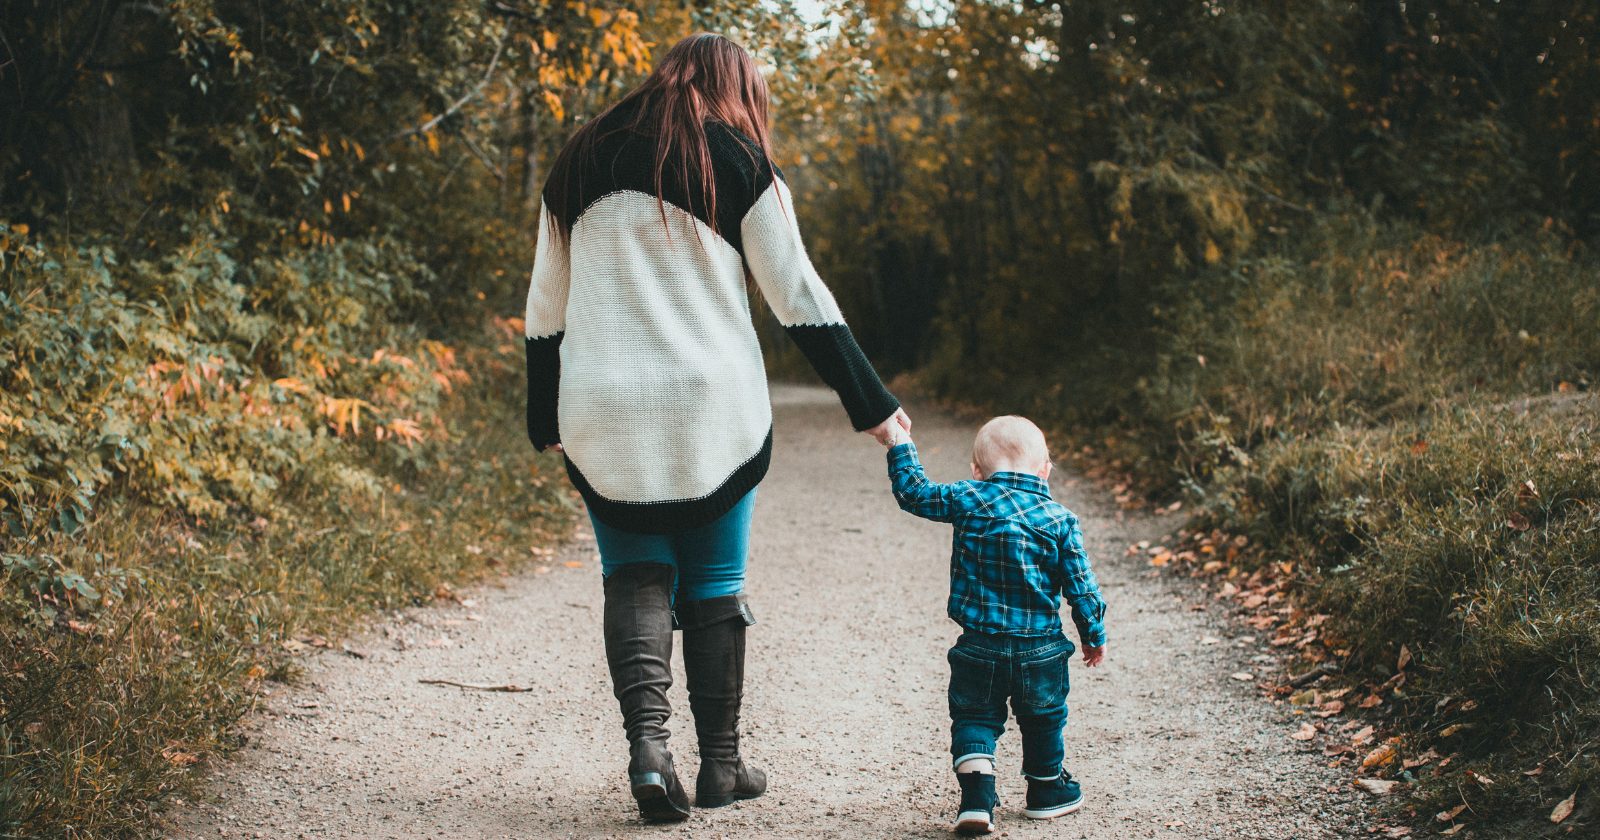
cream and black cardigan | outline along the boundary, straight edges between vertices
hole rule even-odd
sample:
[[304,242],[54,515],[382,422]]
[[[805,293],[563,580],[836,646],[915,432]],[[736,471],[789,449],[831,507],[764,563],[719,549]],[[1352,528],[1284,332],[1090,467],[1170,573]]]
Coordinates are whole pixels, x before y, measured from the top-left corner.
[[[619,129],[602,135],[589,162],[581,165],[567,195],[543,195],[540,230],[526,311],[529,437],[538,449],[562,442],[570,478],[599,520],[623,530],[666,534],[705,525],[725,513],[761,480],[768,467],[772,443],[771,411],[764,369],[746,290],[746,269],[791,337],[824,381],[838,393],[856,430],[875,427],[899,407],[855,342],[833,297],[807,258],[784,176],[747,137],[717,122],[705,125],[715,167],[715,225],[702,200],[684,193],[678,173],[668,170],[658,205],[651,139],[620,128],[626,115],[613,113]],[[567,242],[549,228],[553,213],[571,226]]]

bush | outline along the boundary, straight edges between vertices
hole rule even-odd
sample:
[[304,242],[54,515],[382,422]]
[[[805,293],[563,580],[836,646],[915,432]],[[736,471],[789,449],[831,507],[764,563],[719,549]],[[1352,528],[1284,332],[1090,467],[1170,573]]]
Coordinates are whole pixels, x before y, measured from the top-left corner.
[[451,587],[531,561],[563,532],[575,504],[552,458],[529,467],[519,411],[499,395],[514,386],[521,348],[510,340],[471,359],[484,381],[466,387],[440,408],[441,435],[428,445],[436,457],[424,473],[400,464],[363,470],[360,480],[372,492],[350,493],[337,484],[298,480],[280,487],[272,505],[247,525],[229,517],[202,524],[178,511],[126,499],[103,503],[94,517],[72,535],[44,525],[7,545],[0,582],[0,837],[92,837],[134,835],[147,828],[151,808],[163,795],[195,785],[193,767],[236,743],[235,723],[253,707],[262,684],[295,675],[294,653],[345,630],[371,610],[390,610],[453,595]]

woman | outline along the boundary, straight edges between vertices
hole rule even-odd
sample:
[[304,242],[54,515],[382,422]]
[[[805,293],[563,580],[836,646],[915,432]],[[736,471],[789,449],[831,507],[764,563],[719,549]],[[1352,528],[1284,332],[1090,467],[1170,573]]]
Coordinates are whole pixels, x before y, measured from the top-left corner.
[[672,630],[681,626],[687,683],[701,753],[695,804],[712,808],[763,794],[765,774],[743,762],[737,745],[747,626],[754,622],[742,591],[756,486],[767,471],[772,442],[770,405],[761,353],[751,321],[746,282],[752,279],[819,375],[838,393],[854,427],[885,441],[894,425],[909,429],[911,422],[860,351],[834,300],[805,255],[788,189],[770,157],[767,86],[748,52],[722,36],[700,33],[674,45],[645,83],[577,131],[557,158],[543,192],[539,238],[526,313],[529,436],[536,447],[563,449],[569,477],[587,502],[603,564],[605,649],[630,746],[630,786],[645,820],[684,820],[690,808],[667,748]]

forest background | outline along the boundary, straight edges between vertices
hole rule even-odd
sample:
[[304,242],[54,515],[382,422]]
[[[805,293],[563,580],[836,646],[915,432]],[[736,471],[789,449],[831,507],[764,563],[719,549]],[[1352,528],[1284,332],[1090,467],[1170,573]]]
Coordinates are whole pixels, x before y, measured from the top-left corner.
[[[1113,482],[1128,504],[1185,505],[1190,524],[1148,559],[1232,595],[1318,682],[1282,689],[1283,701],[1367,720],[1383,737],[1341,760],[1365,777],[1403,782],[1383,806],[1426,823],[1443,810],[1485,837],[1562,830],[1551,810],[1585,813],[1600,766],[1600,465],[1593,386],[1600,371],[1600,9],[1582,1],[874,2],[824,5],[536,0],[158,0],[0,0],[0,836],[138,836],[163,796],[192,785],[205,758],[226,750],[264,682],[294,679],[296,651],[324,644],[369,612],[453,596],[458,584],[548,558],[574,507],[555,462],[532,456],[522,440],[519,319],[543,168],[571,130],[641,78],[660,46],[699,28],[727,33],[757,50],[772,76],[779,161],[793,183],[811,252],[879,368],[930,395],[1046,421],[1065,456]],[[772,367],[798,367],[766,320]]]

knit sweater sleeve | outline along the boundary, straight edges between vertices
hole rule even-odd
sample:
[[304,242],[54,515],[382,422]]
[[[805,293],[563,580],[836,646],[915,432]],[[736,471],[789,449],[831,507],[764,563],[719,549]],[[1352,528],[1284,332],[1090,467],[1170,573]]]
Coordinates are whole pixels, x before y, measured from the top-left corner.
[[769,305],[819,376],[838,394],[855,429],[863,431],[879,424],[900,408],[897,400],[889,393],[854,338],[836,302],[807,256],[797,223],[790,191],[781,176],[771,178],[741,221],[740,228],[746,265]]
[[528,382],[527,429],[531,441],[540,452],[561,440],[558,425],[558,390],[560,366],[559,352],[564,333],[569,284],[570,264],[568,246],[554,226],[547,201],[543,203],[539,216],[539,230],[525,314],[525,326]]

